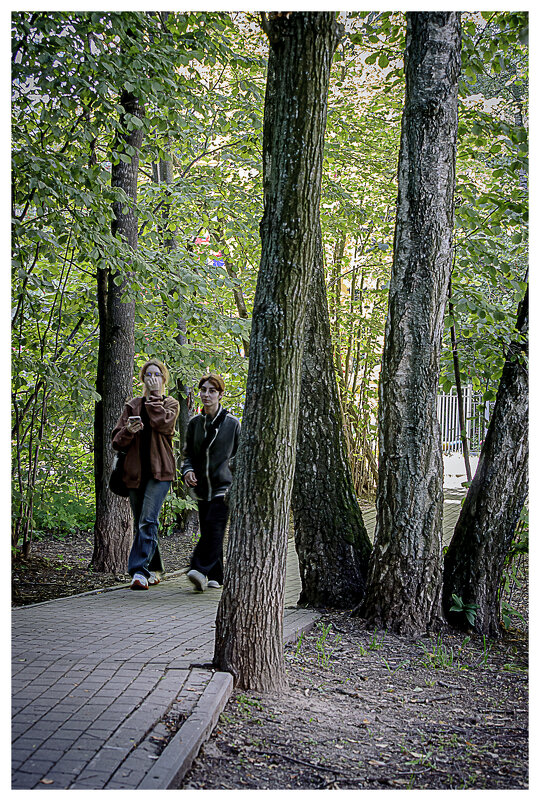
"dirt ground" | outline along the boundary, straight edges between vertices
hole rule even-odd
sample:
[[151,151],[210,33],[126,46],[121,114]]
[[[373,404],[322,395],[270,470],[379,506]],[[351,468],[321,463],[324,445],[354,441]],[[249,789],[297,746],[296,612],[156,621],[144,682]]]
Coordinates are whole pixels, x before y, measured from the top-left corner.
[[449,633],[415,640],[368,630],[348,613],[326,613],[311,634],[285,650],[289,688],[280,698],[235,690],[213,734],[182,783],[183,789],[524,789],[528,782],[527,636],[514,629],[499,644]]
[[[499,642],[447,630],[438,635],[413,639],[367,629],[362,621],[345,612],[324,612],[313,631],[285,650],[289,688],[279,697],[235,690],[210,740],[206,743],[181,785],[182,789],[523,789],[528,787],[528,571],[524,559],[518,584],[513,586],[511,604],[523,617],[515,617]],[[48,539],[37,542],[30,560],[13,562],[12,597],[14,607],[127,582],[128,575],[96,574],[87,569],[92,553],[91,535],[82,535],[61,540]],[[160,541],[167,572],[186,567],[194,543],[180,533]]]
[[[129,574],[97,573],[89,569],[93,548],[92,532],[61,538],[52,536],[36,540],[32,545],[30,557],[25,560],[17,558],[12,559],[12,606],[21,606],[98,589],[107,588],[130,582]],[[160,539],[160,545],[166,571],[171,572],[187,567],[194,545],[193,540],[180,532]]]

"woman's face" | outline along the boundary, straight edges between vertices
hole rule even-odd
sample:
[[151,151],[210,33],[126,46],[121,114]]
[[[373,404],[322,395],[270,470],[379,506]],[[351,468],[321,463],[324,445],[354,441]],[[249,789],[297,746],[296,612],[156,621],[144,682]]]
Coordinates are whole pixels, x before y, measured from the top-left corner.
[[205,381],[200,388],[200,395],[204,410],[206,414],[214,415],[219,406],[220,401],[224,394],[218,390],[210,381]]
[[150,364],[146,369],[144,375],[144,379],[143,379],[145,387],[149,392],[154,391],[158,391],[162,394],[164,377],[161,372],[160,368],[154,364]]

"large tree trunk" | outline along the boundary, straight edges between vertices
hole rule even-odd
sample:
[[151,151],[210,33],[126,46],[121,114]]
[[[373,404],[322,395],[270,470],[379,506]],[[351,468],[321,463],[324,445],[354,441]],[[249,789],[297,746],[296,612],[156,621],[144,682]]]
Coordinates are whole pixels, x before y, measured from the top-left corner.
[[480,633],[496,637],[501,632],[500,611],[500,590],[503,567],[528,491],[528,390],[527,343],[529,322],[528,290],[518,312],[517,329],[521,337],[511,345],[503,371],[492,416],[475,475],[462,508],[444,563],[443,600],[444,611],[449,621],[458,626],[467,624],[463,614],[449,611],[453,604],[452,595],[457,595],[463,603],[476,605],[474,628]]
[[349,608],[360,601],[363,596],[371,547],[355,493],[348,458],[334,366],[323,262],[322,240],[319,236],[315,276],[310,290],[305,332],[301,390],[301,405],[297,436],[296,463],[292,500],[296,546],[303,589],[298,603],[324,607]]
[[[123,301],[130,268],[127,262],[124,274],[101,268],[98,273],[98,301],[100,332],[96,388],[102,399],[96,403],[94,430],[96,517],[94,529],[94,549],[91,564],[94,570],[105,572],[125,572],[130,548],[133,540],[132,517],[128,501],[109,492],[108,485],[114,455],[112,450],[110,437],[125,402],[133,393],[134,345],[134,323],[135,301]],[[126,211],[122,202],[114,202],[113,234],[125,241],[132,250],[136,249],[138,240],[136,202],[139,158],[135,154],[129,163],[120,161],[112,167],[112,186],[122,189],[130,200]],[[143,133],[141,128],[128,132],[125,124],[120,125],[125,134],[119,134],[114,150],[123,154],[130,145],[138,152],[142,143]],[[136,98],[125,90],[120,100],[125,114],[142,116],[143,112]]]
[[414,13],[407,14],[406,69],[406,91],[398,175],[398,194],[394,254],[379,393],[379,477],[376,531],[366,594],[360,613],[372,624],[404,633],[422,632],[441,619],[443,474],[440,435],[436,414],[436,402],[444,311],[451,270],[457,124],[457,89],[460,70],[460,16],[455,12]]
[[214,665],[233,674],[237,686],[264,691],[277,691],[286,684],[283,656],[283,597],[291,492],[293,484],[306,303],[317,253],[321,175],[328,86],[332,58],[338,39],[336,16],[333,12],[287,12],[270,14],[266,27],[270,43],[265,111],[263,152],[265,209],[261,225],[261,262],[254,304],[249,366],[241,443],[236,468],[224,586],[217,616]]

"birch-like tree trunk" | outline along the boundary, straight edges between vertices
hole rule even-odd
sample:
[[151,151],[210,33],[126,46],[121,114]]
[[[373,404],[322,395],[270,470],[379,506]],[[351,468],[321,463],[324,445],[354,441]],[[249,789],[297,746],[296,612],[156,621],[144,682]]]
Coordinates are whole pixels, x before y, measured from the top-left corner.
[[464,604],[474,604],[476,608],[474,629],[479,633],[494,637],[501,634],[500,595],[502,571],[522,509],[528,494],[528,368],[527,363],[529,318],[528,290],[518,312],[517,330],[521,337],[512,343],[504,366],[490,423],[477,468],[457,522],[453,537],[444,560],[443,603],[446,616],[455,625],[468,625],[462,614],[449,611],[453,604],[452,594],[457,595]]
[[[131,266],[126,262],[124,274],[108,269],[98,269],[99,348],[96,388],[101,397],[95,408],[94,435],[94,466],[96,501],[96,517],[94,529],[94,548],[91,565],[95,570],[105,572],[125,572],[130,548],[133,540],[132,517],[128,499],[120,498],[109,491],[108,484],[114,456],[111,445],[111,433],[126,401],[133,394],[135,302],[123,300]],[[128,203],[115,202],[113,206],[114,216],[112,227],[113,234],[125,241],[131,250],[136,250],[138,238],[136,203],[139,160],[138,152],[142,144],[143,128],[128,130],[126,115],[143,116],[143,110],[134,94],[123,91],[121,98],[123,113],[115,149],[119,153],[131,152],[128,148],[134,148],[136,152],[129,163],[119,160],[112,168],[112,186],[122,189],[128,197]]]
[[301,391],[301,407],[298,428],[295,475],[292,499],[295,538],[303,589],[298,603],[323,607],[350,608],[360,601],[364,593],[371,546],[354,489],[348,457],[334,365],[323,263],[323,245],[319,236],[316,269],[310,291],[305,333]]
[[439,426],[435,415],[444,312],[452,263],[458,82],[460,71],[461,26],[459,12],[416,12],[407,14],[406,65],[406,90],[398,173],[398,195],[392,271],[381,375],[379,385],[379,482],[377,496],[377,524],[365,599],[359,612],[373,625],[404,633],[420,633],[441,620],[443,473]]
[[265,209],[261,225],[261,261],[254,304],[249,367],[241,442],[236,467],[224,586],[217,614],[214,665],[233,674],[237,687],[276,692],[286,684],[283,656],[283,597],[291,494],[294,476],[306,305],[317,253],[321,175],[329,77],[333,54],[338,40],[335,12],[274,12],[264,24],[270,41],[264,124],[263,155]]

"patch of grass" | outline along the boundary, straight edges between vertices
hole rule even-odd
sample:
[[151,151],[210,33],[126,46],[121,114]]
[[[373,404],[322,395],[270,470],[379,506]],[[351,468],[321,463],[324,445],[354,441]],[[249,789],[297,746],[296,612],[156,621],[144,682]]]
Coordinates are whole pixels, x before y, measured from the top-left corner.
[[461,668],[460,663],[455,661],[453,648],[445,645],[442,640],[442,636],[439,634],[436,641],[430,650],[424,643],[420,643],[418,647],[422,649],[424,653],[421,663],[426,667],[430,669],[449,669],[453,667]]
[[382,636],[378,634],[377,630],[376,628],[369,642],[368,641],[367,647],[361,644],[357,645],[361,656],[367,655],[368,651],[377,651],[383,648],[386,636],[386,631],[382,632]]
[[[329,667],[331,663],[334,649],[328,639],[331,631],[332,625],[331,623],[326,626],[324,623],[319,623],[320,633],[315,644],[317,655],[317,660],[318,664],[324,667]],[[334,647],[341,642],[341,634],[336,634],[334,641]]]
[[302,647],[303,646],[305,633],[303,632],[302,632],[299,637],[294,650],[293,658],[299,658]]
[[375,629],[374,633],[370,642],[368,645],[368,650],[374,651],[379,650],[383,647],[386,636],[386,631],[383,632],[380,640],[377,634],[377,629]]
[[255,716],[256,711],[262,712],[264,708],[263,704],[257,699],[243,694],[239,694],[236,699],[239,714],[246,719],[253,719],[254,722],[262,724],[262,720]]

